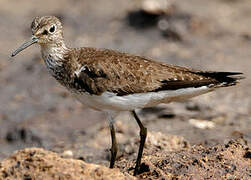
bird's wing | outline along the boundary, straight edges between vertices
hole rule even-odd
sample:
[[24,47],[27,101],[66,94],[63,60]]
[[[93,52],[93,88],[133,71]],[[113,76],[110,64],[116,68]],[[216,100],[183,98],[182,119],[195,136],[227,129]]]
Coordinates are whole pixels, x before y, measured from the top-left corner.
[[80,68],[76,76],[78,83],[82,85],[84,90],[92,94],[100,95],[104,92],[113,92],[120,96],[127,95],[135,93],[156,92],[164,90],[174,90],[191,87],[209,86],[215,86],[226,81],[228,84],[233,83],[237,80],[227,76],[236,74],[219,73],[215,72],[203,72],[177,66],[168,65],[163,63],[153,61],[142,57],[105,49],[85,48],[80,49],[76,49],[76,53],[75,60],[80,64]]

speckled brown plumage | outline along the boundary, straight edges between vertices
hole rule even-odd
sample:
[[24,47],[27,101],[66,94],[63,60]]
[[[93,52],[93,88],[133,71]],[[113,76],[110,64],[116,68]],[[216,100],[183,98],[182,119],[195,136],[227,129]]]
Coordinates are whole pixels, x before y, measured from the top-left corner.
[[[99,95],[107,91],[116,93],[119,95],[126,95],[134,93],[154,92],[164,90],[173,90],[181,88],[205,86],[205,85],[216,86],[221,84],[223,86],[235,84],[235,78],[227,77],[229,75],[240,74],[238,73],[208,72],[198,71],[182,67],[169,65],[162,63],[153,61],[146,58],[112,50],[89,48],[81,48],[77,49],[71,49],[66,56],[66,64],[71,68],[73,63],[78,64],[74,67],[85,67],[85,69],[74,79],[83,85],[77,89],[79,90],[84,89],[91,94]],[[75,76],[74,72],[78,69],[72,68],[72,76]],[[226,84],[222,84],[225,80]]]

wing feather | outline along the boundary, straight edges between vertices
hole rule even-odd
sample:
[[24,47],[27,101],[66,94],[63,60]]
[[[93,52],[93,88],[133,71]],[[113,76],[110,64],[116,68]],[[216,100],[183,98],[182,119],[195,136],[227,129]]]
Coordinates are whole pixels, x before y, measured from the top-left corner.
[[174,90],[182,88],[206,86],[214,86],[218,85],[226,80],[229,80],[225,83],[234,83],[236,80],[227,76],[231,75],[235,75],[238,73],[220,72],[204,72],[182,67],[164,64],[165,63],[156,62],[146,58],[116,51],[104,49],[86,48],[82,48],[75,52],[78,52],[76,60],[80,65],[85,67],[76,77],[77,81],[83,84],[84,89],[91,94],[101,95],[104,92],[113,92],[120,96],[136,93],[155,92],[165,90]]

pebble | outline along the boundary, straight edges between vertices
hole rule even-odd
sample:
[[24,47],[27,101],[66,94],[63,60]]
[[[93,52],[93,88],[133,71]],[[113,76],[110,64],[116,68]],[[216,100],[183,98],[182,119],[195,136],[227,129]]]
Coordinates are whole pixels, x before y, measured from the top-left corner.
[[189,122],[190,124],[197,128],[202,129],[211,129],[215,127],[215,123],[210,121],[202,120],[194,119],[190,119]]
[[70,150],[66,150],[62,153],[62,157],[67,158],[72,158],[73,156],[73,152]]
[[144,0],[142,3],[142,10],[143,10],[148,13],[153,14],[169,14],[170,12],[173,8],[173,6],[172,1],[168,0]]

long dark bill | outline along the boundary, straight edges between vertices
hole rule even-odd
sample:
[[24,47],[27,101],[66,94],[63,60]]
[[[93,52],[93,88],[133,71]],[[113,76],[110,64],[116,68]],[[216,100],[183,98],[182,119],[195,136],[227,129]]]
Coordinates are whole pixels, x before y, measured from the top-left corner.
[[32,38],[23,44],[16,50],[11,54],[11,57],[14,57],[15,56],[20,52],[33,44],[38,42],[38,38],[33,36]]

